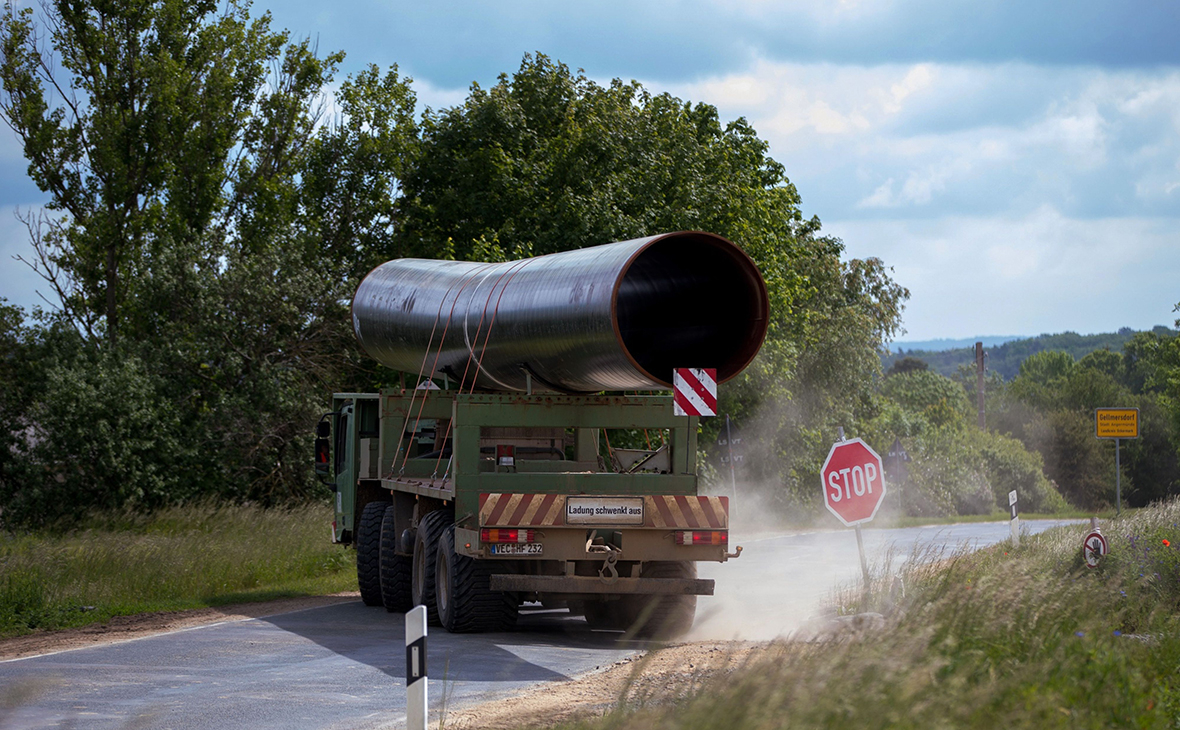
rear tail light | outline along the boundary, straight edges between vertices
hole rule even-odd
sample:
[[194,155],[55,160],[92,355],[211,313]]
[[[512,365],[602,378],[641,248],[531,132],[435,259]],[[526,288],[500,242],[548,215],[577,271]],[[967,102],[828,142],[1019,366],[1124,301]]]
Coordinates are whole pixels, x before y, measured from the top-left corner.
[[727,545],[728,541],[728,533],[724,531],[677,531],[675,534],[675,540],[677,545]]
[[489,529],[485,528],[481,530],[481,542],[486,543],[530,543],[535,541],[535,530],[501,529]]

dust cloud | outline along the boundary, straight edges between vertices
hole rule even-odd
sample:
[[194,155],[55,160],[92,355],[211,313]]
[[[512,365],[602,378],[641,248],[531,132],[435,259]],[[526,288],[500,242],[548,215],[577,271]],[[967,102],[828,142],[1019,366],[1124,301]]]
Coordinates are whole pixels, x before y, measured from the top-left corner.
[[[697,618],[687,640],[770,640],[802,631],[803,635],[819,630],[837,613],[855,613],[863,582],[855,530],[844,527],[826,511],[816,516],[813,526],[774,529],[774,521],[767,517],[753,517],[747,523],[743,512],[769,514],[761,509],[756,494],[745,495],[740,488],[730,534],[731,549],[743,546],[741,557],[722,563],[697,563],[700,577],[715,580],[715,595],[698,599]],[[872,579],[893,587],[908,565],[936,561],[1010,539],[1009,520],[899,528],[891,528],[887,520],[875,520],[861,531]],[[1067,519],[1023,520],[1020,534],[1028,535],[1059,526],[1081,524],[1085,520]],[[904,577],[899,584],[904,592]]]
[[813,525],[785,525],[762,496],[764,489],[740,489],[731,504],[730,548],[743,547],[742,555],[725,563],[698,563],[699,576],[715,580],[715,596],[698,598],[697,620],[686,640],[770,640],[802,629],[821,616],[841,585],[852,585],[861,576],[854,532],[844,529],[829,514],[817,515]]
[[[742,556],[724,563],[698,563],[699,576],[715,580],[715,596],[698,598],[696,620],[688,640],[769,640],[789,635],[823,619],[840,605],[835,592],[861,586],[862,577],[854,530],[846,528],[816,500],[806,503],[785,493],[783,484],[738,480],[735,486],[728,471],[722,471],[708,493],[730,496],[730,550],[743,546]],[[786,422],[797,422],[803,417],[797,402],[778,403],[764,407],[744,425],[746,435],[778,432]],[[866,553],[876,576],[888,572],[891,555],[887,537],[878,529],[879,540]],[[746,461],[766,464],[780,459],[765,441],[749,437],[744,445]],[[888,493],[872,525],[877,528],[892,526],[898,515]],[[814,488],[818,498],[820,487],[818,477]],[[767,473],[777,473],[780,469],[767,469]]]

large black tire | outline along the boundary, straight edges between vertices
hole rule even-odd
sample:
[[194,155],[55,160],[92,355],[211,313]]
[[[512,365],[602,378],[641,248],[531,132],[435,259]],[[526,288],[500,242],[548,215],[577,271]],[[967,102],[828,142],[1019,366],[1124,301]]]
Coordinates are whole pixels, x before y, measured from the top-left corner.
[[362,511],[356,535],[357,567],[358,584],[362,600],[368,606],[382,606],[380,576],[380,549],[382,521],[387,507],[391,506],[387,501],[367,502]]
[[439,541],[445,529],[453,523],[453,515],[449,510],[441,509],[429,513],[421,519],[416,534],[412,567],[412,602],[415,606],[422,605],[426,607],[428,622],[432,625],[439,625],[439,621],[435,597],[435,567]]
[[[696,595],[631,595],[618,600],[621,622],[627,625],[626,630],[638,638],[647,638],[664,640],[677,638],[690,630],[695,619]],[[644,564],[641,575],[645,578],[662,578],[695,579],[697,575],[696,563],[691,562],[652,562]]]
[[397,554],[400,535],[396,532],[395,521],[395,507],[391,504],[385,510],[380,533],[380,554],[379,567],[381,600],[387,611],[404,613],[412,607],[411,585],[412,581],[412,556]]
[[454,545],[454,526],[449,526],[442,535],[437,551],[435,574],[436,580],[435,587],[436,605],[441,625],[450,633],[472,633],[510,630],[515,625],[518,611],[518,602],[514,594],[489,590],[491,571],[487,564],[456,552]]
[[629,628],[634,618],[624,614],[623,600],[604,600],[586,599],[583,605],[585,618],[591,629],[618,631],[624,631]]

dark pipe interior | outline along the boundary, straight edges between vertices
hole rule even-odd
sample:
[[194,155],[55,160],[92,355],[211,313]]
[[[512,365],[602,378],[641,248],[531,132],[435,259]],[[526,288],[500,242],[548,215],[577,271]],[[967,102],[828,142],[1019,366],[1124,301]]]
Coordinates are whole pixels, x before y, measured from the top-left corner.
[[752,262],[729,242],[710,236],[688,233],[662,238],[640,253],[625,272],[617,292],[616,311],[623,344],[634,361],[652,377],[670,386],[674,367],[717,368],[719,383],[733,377],[748,365],[762,344],[768,323],[767,297],[764,283]]

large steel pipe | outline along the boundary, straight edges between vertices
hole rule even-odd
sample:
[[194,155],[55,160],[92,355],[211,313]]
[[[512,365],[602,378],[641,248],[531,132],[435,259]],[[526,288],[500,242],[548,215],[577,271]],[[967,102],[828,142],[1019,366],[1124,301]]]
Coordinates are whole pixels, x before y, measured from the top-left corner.
[[530,379],[534,388],[568,392],[670,388],[674,367],[717,368],[719,382],[735,377],[751,362],[762,344],[768,324],[768,298],[765,284],[751,259],[733,243],[717,235],[700,232],[678,232],[503,263],[483,263],[411,259],[392,260],[376,268],[360,283],[352,303],[354,331],[365,352],[390,368],[437,378],[441,374],[489,390],[524,391]]

